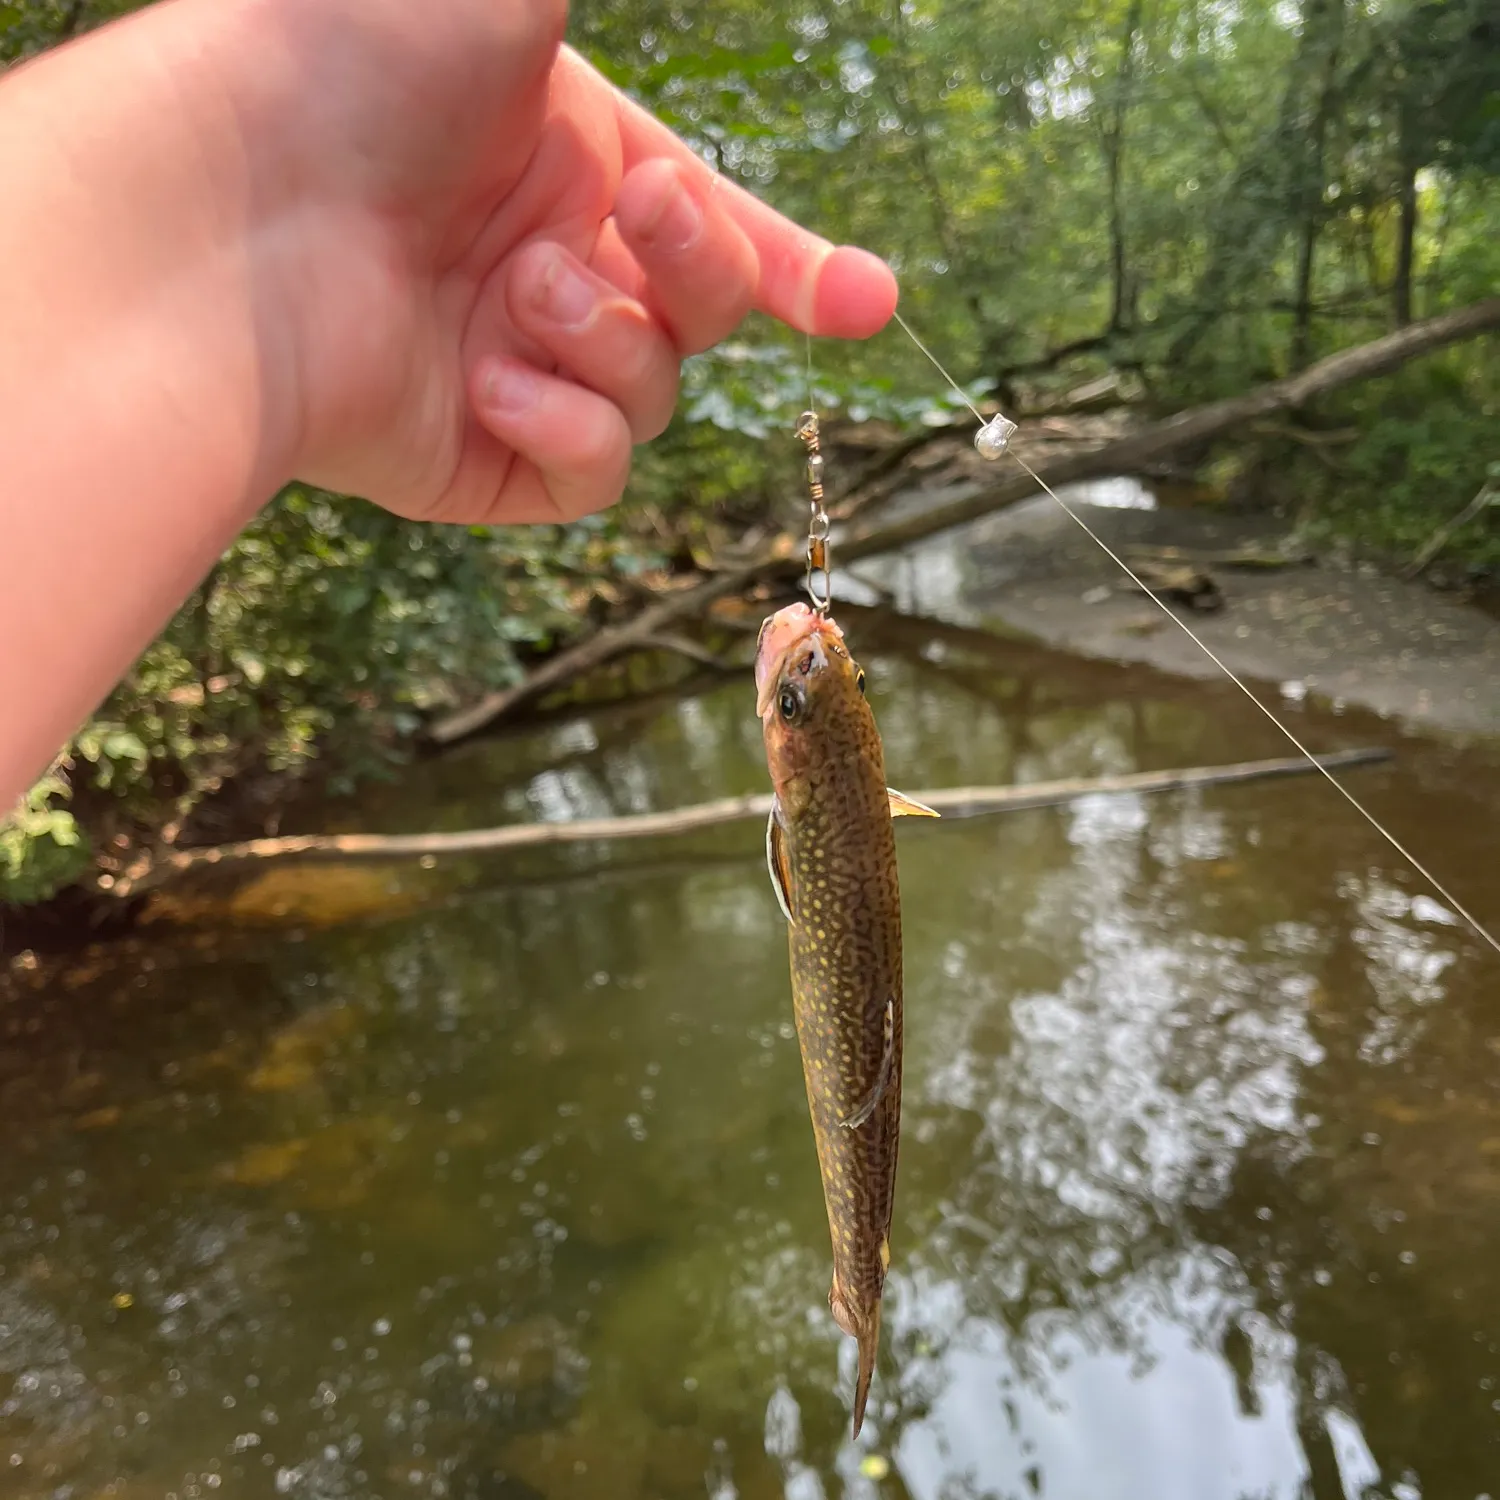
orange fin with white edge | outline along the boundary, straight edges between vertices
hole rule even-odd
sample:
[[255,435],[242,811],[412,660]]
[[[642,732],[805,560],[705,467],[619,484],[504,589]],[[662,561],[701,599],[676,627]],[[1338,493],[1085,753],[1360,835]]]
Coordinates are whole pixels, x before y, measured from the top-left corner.
[[789,924],[796,925],[792,909],[790,867],[779,817],[779,803],[774,803],[768,818],[766,836],[766,853],[768,870],[779,907]]

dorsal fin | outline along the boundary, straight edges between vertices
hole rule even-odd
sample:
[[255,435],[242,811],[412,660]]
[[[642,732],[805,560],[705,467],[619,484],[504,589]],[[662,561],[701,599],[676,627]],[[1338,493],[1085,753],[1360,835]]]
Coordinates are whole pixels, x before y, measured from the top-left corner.
[[891,817],[916,816],[941,817],[937,811],[894,789],[887,788]]

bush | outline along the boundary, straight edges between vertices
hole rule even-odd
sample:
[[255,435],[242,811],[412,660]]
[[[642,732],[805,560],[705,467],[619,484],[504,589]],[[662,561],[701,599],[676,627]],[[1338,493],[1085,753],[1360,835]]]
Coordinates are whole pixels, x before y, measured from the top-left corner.
[[[1338,472],[1302,457],[1295,471],[1303,493],[1318,506],[1308,531],[1328,537],[1342,537],[1373,551],[1407,557],[1477,494],[1500,460],[1495,434],[1500,413],[1500,367],[1481,345],[1454,350],[1349,392],[1327,406],[1323,414],[1333,425],[1357,427],[1360,436],[1350,445],[1336,449]],[[1500,568],[1500,531],[1490,510],[1454,535],[1444,554],[1481,569]]]

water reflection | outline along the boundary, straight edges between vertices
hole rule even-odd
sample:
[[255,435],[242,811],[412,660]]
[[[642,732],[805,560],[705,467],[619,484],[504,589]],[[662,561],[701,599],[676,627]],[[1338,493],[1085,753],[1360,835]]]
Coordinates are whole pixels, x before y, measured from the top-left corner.
[[[907,1106],[886,1355],[859,1446],[846,1438],[853,1352],[828,1320],[826,1233],[786,992],[783,933],[750,827],[706,832],[663,856],[584,847],[431,875],[444,901],[307,934],[240,933],[208,951],[161,942],[9,1000],[0,1014],[0,1493],[22,1497],[245,1495],[342,1496],[1128,1497],[1479,1496],[1500,1472],[1500,1284],[1493,1248],[1500,1192],[1500,1053],[1485,955],[1309,782],[1278,782],[1163,799],[1084,798],[1063,809],[902,829],[909,993]],[[1245,758],[1261,731],[1214,691],[937,629],[901,630],[861,617],[894,780],[913,789]],[[737,684],[612,729],[549,729],[547,754],[512,740],[467,765],[462,820],[636,810],[761,787],[758,734]],[[1434,857],[1463,872],[1478,909],[1500,908],[1500,877],[1469,857],[1498,783],[1482,760],[1409,741],[1373,794],[1422,818]],[[1307,736],[1369,740],[1373,725],[1306,712]],[[430,784],[412,804],[456,813]]]
[[[970,1317],[956,1328],[942,1355],[915,1358],[904,1380],[919,1391],[924,1417],[903,1427],[894,1458],[908,1492],[919,1500],[964,1496],[1047,1494],[1173,1500],[1237,1500],[1245,1495],[1300,1495],[1309,1473],[1297,1431],[1297,1396],[1287,1340],[1251,1313],[1252,1298],[1229,1261],[1200,1251],[1115,1285],[1103,1315],[1113,1337],[1064,1317],[1040,1318],[1022,1340],[1001,1322]],[[944,1285],[915,1289],[907,1313],[920,1326],[941,1325]],[[1246,1369],[1237,1372],[1222,1348],[1232,1337],[1245,1345]],[[1211,1440],[1183,1442],[1186,1434],[1212,1435]]]

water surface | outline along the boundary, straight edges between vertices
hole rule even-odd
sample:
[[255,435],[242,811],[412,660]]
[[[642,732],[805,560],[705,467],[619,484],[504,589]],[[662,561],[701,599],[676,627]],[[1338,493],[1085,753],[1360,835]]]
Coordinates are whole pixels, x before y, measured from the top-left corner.
[[[750,824],[679,840],[457,862],[429,871],[318,871],[297,889],[357,895],[351,920],[149,939],[97,956],[0,1008],[0,1493],[7,1496],[620,1497],[1212,1500],[1500,1495],[1500,967],[1327,787],[1310,778],[1150,798],[1084,798],[1060,809],[899,826],[908,954],[905,1124],[885,1346],[862,1439],[847,1438],[854,1353],[827,1316],[828,1238],[789,1008],[784,932]],[[845,625],[868,668],[893,780],[905,789],[1093,775],[1284,754],[1284,744],[1232,691],[850,610]],[[666,807],[765,787],[748,680],[468,748],[367,804],[368,826],[411,829]],[[1287,707],[1318,748],[1388,742],[1399,758],[1355,782],[1481,912],[1500,913],[1496,757],[1303,704]],[[929,582],[969,566],[953,551],[912,565]]]

